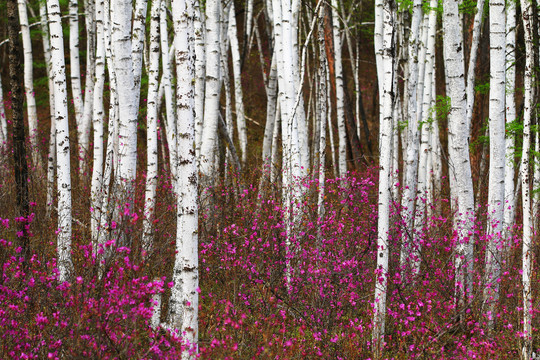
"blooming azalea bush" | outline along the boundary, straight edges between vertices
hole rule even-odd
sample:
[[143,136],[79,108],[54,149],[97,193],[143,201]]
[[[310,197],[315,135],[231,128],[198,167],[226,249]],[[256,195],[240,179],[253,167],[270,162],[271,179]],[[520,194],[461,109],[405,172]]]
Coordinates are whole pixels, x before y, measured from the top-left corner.
[[158,329],[152,329],[149,324],[154,307],[153,296],[163,292],[164,280],[150,280],[142,272],[141,266],[131,262],[128,248],[115,248],[112,258],[105,267],[98,265],[89,245],[80,248],[85,255],[85,262],[78,270],[79,275],[70,282],[59,283],[55,258],[47,259],[35,253],[28,261],[20,256],[20,247],[16,248],[11,240],[0,239],[0,259],[3,269],[0,284],[0,352],[4,358],[40,359],[79,358],[111,359],[122,358],[153,359],[177,359],[180,355],[183,345],[179,337]]
[[[376,270],[377,240],[377,168],[369,169],[342,179],[328,179],[325,184],[324,216],[319,219],[316,201],[320,184],[316,181],[301,181],[295,189],[302,189],[301,201],[290,210],[283,205],[281,188],[273,183],[260,188],[237,179],[235,187],[229,184],[231,177],[202,190],[200,207],[199,256],[200,260],[199,357],[205,359],[314,358],[367,359],[372,357],[371,336],[375,283],[383,279],[381,272]],[[0,220],[0,261],[2,268],[0,287],[0,358],[30,358],[177,359],[184,345],[180,336],[150,325],[156,293],[162,296],[162,313],[166,313],[174,254],[175,228],[175,203],[169,179],[162,177],[160,183],[155,224],[155,242],[150,254],[141,254],[140,247],[142,198],[136,199],[134,209],[120,208],[121,221],[105,230],[111,232],[104,248],[93,251],[87,232],[80,224],[75,225],[73,257],[75,272],[69,282],[59,284],[55,260],[54,225],[34,205],[37,215],[25,220],[30,236],[32,255],[28,260],[22,258],[16,217]],[[390,231],[390,261],[384,355],[388,358],[493,359],[518,358],[522,342],[522,304],[520,227],[513,230],[502,268],[500,283],[501,294],[495,315],[495,328],[489,332],[482,299],[484,287],[484,261],[487,238],[485,229],[486,211],[479,207],[470,239],[475,242],[474,285],[465,303],[455,303],[454,259],[457,235],[453,230],[451,205],[443,198],[428,206],[429,211],[419,232],[413,235],[422,243],[419,274],[412,275],[409,268],[400,269],[400,252],[404,230],[399,203],[392,203],[393,226]],[[538,327],[538,305],[535,301],[533,327]],[[104,263],[95,256],[109,256]],[[540,347],[540,342],[535,337],[534,348]]]

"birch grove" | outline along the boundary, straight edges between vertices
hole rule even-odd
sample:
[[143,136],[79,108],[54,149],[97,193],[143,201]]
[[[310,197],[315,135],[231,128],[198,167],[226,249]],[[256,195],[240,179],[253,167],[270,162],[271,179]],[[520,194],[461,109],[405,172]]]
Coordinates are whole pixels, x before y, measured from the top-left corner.
[[533,2],[434,0],[354,2],[335,0],[200,1],[196,0],[6,0],[0,34],[0,120],[0,261],[4,272],[0,295],[0,337],[13,339],[0,347],[0,358],[104,357],[207,359],[232,358],[434,358],[537,358],[536,330],[540,325],[536,266],[540,197],[540,137],[538,118],[538,13]]

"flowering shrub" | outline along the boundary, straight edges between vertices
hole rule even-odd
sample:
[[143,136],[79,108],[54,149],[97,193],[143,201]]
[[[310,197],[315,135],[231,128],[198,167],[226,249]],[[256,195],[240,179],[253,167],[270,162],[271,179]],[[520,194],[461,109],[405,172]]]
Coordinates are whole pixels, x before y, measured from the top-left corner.
[[89,247],[81,249],[86,255],[81,273],[85,276],[76,276],[73,282],[59,283],[55,259],[45,260],[35,253],[28,262],[17,256],[21,248],[14,248],[13,242],[2,239],[0,243],[0,258],[2,266],[2,278],[0,282],[0,352],[2,358],[44,359],[75,358],[114,359],[128,358],[147,359],[178,359],[182,346],[180,339],[150,327],[149,322],[155,304],[150,300],[154,294],[163,292],[163,281],[149,281],[147,277],[142,275],[140,266],[134,264],[127,255],[128,248],[116,248],[116,255],[100,279],[97,265]]
[[[377,169],[366,169],[363,173],[325,181],[324,217],[319,218],[316,201],[319,184],[315,181],[303,181],[301,202],[289,210],[283,205],[281,188],[272,183],[262,190],[252,185],[228,186],[226,181],[205,189],[201,194],[199,248],[200,260],[199,357],[205,359],[284,359],[303,358],[368,359],[372,357],[371,336],[375,282],[383,278],[376,269],[377,237]],[[82,229],[73,235],[78,245],[73,252],[75,273],[69,283],[58,284],[53,242],[41,241],[54,238],[54,226],[47,233],[44,217],[36,216],[27,221],[34,256],[23,262],[13,220],[0,219],[0,261],[2,268],[0,287],[0,358],[21,358],[178,359],[184,345],[180,337],[150,326],[154,295],[161,294],[166,312],[174,254],[174,197],[168,193],[157,202],[154,247],[143,262],[139,247],[141,198],[136,203],[134,212],[123,215],[127,224],[119,223],[115,230],[129,229],[133,250],[109,240],[103,253],[112,254],[104,266],[96,259]],[[431,205],[420,230],[412,235],[422,244],[419,273],[413,277],[408,269],[400,269],[400,251],[404,230],[399,203],[392,203],[392,227],[390,231],[390,261],[384,355],[388,358],[491,359],[519,358],[522,341],[522,304],[520,228],[513,229],[501,271],[499,303],[496,308],[494,329],[489,332],[483,303],[485,250],[488,239],[485,231],[486,213],[479,207],[470,238],[475,244],[473,287],[465,303],[455,303],[454,259],[457,234],[453,232],[452,215],[448,200],[441,198]],[[535,301],[533,329],[538,327],[538,305]],[[161,192],[170,192],[170,183],[162,179]],[[536,350],[540,345],[535,332],[533,344]],[[535,272],[532,284],[539,283]],[[537,299],[537,285],[532,296]],[[286,218],[295,219],[288,225]]]

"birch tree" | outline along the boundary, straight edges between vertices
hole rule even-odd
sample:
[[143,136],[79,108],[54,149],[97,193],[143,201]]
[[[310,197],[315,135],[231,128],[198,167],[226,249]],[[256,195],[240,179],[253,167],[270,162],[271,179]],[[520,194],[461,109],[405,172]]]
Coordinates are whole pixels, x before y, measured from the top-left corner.
[[[46,63],[46,70],[48,81],[49,107],[49,114],[53,120],[55,116],[54,103],[54,84],[52,74],[52,67],[48,19],[46,2],[40,2],[39,8],[40,18],[40,27],[42,35],[42,39],[45,63]],[[54,185],[55,183],[54,172],[56,161],[56,132],[55,121],[51,121],[51,125],[47,161],[47,187],[46,214],[50,215],[52,209],[54,194]]]
[[506,85],[505,81],[506,67],[505,55],[506,49],[506,23],[505,2],[497,0],[490,0],[489,6],[490,38],[490,71],[491,75],[489,101],[489,135],[490,141],[488,205],[489,216],[488,221],[488,234],[490,238],[486,251],[486,270],[484,294],[484,302],[488,304],[487,311],[488,327],[493,329],[495,305],[498,299],[502,246],[501,240],[504,215],[505,175],[505,101]]
[[96,77],[93,92],[93,128],[94,132],[93,157],[93,165],[91,187],[91,207],[93,212],[91,220],[92,237],[95,250],[97,249],[98,229],[102,213],[101,209],[103,182],[104,144],[103,131],[104,133],[104,113],[103,94],[105,79],[105,49],[104,26],[104,0],[97,0],[96,9]]
[[[379,146],[379,188],[378,211],[379,217],[378,222],[377,261],[374,304],[373,332],[372,334],[374,350],[377,357],[381,355],[384,338],[385,326],[387,286],[388,278],[389,244],[389,217],[391,186],[390,180],[391,176],[390,172],[391,168],[392,136],[393,84],[394,57],[395,53],[394,40],[395,3],[391,0],[376,0],[376,12],[380,13],[376,18],[375,30],[383,32],[375,35],[381,37],[380,46],[375,49],[380,61],[377,65],[383,69],[376,72],[380,77],[379,82],[382,86],[379,93],[381,106],[379,115],[380,123]],[[382,20],[384,24],[376,24]]]
[[229,11],[229,18],[228,37],[230,44],[232,59],[234,82],[236,117],[238,133],[240,144],[241,155],[242,163],[245,165],[247,158],[247,142],[248,144],[246,124],[244,113],[243,97],[241,75],[241,63],[237,32],[235,8],[233,3],[231,3],[231,7]]
[[[418,188],[416,200],[416,214],[415,223],[414,242],[409,250],[409,254],[413,260],[413,274],[418,274],[420,267],[421,240],[419,239],[426,215],[426,204],[428,200],[428,175],[431,170],[428,159],[430,151],[430,130],[431,126],[429,118],[430,109],[432,104],[432,85],[434,68],[435,50],[435,40],[437,24],[436,12],[437,0],[431,0],[429,6],[425,27],[425,45],[424,66],[422,86],[418,86],[422,91],[422,106],[419,112],[421,115],[419,122],[421,129],[418,176]],[[408,256],[402,252],[401,257]]]
[[135,102],[137,107],[139,107],[140,97],[141,80],[143,57],[143,51],[145,39],[147,6],[147,0],[135,0],[135,7],[132,31],[132,52],[133,66],[134,82],[136,98]]
[[73,268],[71,257],[71,236],[72,228],[71,199],[71,182],[70,149],[68,117],[66,80],[64,54],[63,35],[61,21],[61,13],[58,0],[47,0],[47,8],[49,16],[49,25],[51,52],[51,67],[54,84],[54,100],[56,136],[57,178],[58,200],[58,242],[57,247],[58,255],[57,264],[59,271],[59,278],[60,282],[66,281]]
[[[75,113],[76,124],[82,124],[83,109],[84,105],[81,82],[80,67],[79,29],[79,5],[78,0],[70,0],[69,5],[69,38],[70,60],[70,72],[71,88]],[[78,130],[82,132],[82,128]]]
[[531,135],[531,120],[533,108],[533,74],[534,70],[533,23],[533,15],[532,2],[525,0],[521,0],[522,17],[524,30],[525,50],[526,61],[525,65],[524,84],[523,140],[522,155],[520,169],[522,192],[523,220],[522,263],[523,305],[523,322],[524,344],[522,351],[522,358],[526,360],[531,359],[532,347],[532,290],[531,286],[532,268],[532,235],[533,237],[530,185],[530,157]]
[[[407,102],[407,111],[405,114],[407,121],[407,131],[406,150],[403,156],[404,160],[404,188],[402,198],[402,206],[404,209],[403,218],[406,229],[403,240],[404,248],[401,252],[400,264],[403,267],[407,260],[406,253],[413,247],[412,240],[409,236],[412,233],[414,202],[417,187],[418,167],[419,136],[418,131],[418,120],[417,113],[419,105],[417,99],[419,72],[419,56],[420,30],[420,26],[422,19],[422,0],[415,0],[413,4],[413,8],[408,45],[408,54],[410,54],[408,62],[408,86],[406,95],[403,100]],[[378,87],[381,88],[380,82]]]
[[320,9],[319,20],[318,34],[319,50],[318,88],[316,96],[317,108],[318,110],[315,116],[318,120],[319,124],[319,149],[318,154],[319,162],[318,166],[319,176],[318,181],[319,185],[318,202],[318,217],[321,222],[324,216],[325,172],[326,133],[327,97],[326,69],[327,67],[325,54],[324,31],[323,23],[324,19],[323,13],[324,7]]
[[450,187],[455,189],[454,193],[457,198],[457,213],[454,223],[457,231],[455,264],[456,278],[456,299],[461,303],[472,289],[473,243],[470,238],[472,234],[471,229],[474,217],[474,197],[469,152],[468,135],[468,127],[466,121],[466,107],[468,99],[464,96],[465,92],[463,44],[463,38],[459,18],[458,0],[444,0],[443,5],[443,49],[447,90],[451,105],[448,115],[449,144],[448,149],[450,161]]
[[[511,1],[506,4],[506,96],[505,103],[506,113],[506,125],[509,126],[516,118],[515,85],[516,77],[515,54],[516,30],[516,7],[514,2]],[[515,175],[514,162],[514,137],[507,133],[505,144],[505,177],[504,182],[505,186],[504,227],[507,237],[514,222],[517,199],[514,195],[514,191],[515,183],[514,179]]]
[[177,123],[178,143],[178,160],[177,203],[177,223],[176,254],[173,272],[173,285],[169,307],[169,313],[168,322],[170,327],[179,331],[190,346],[195,351],[191,352],[187,348],[182,355],[183,359],[196,359],[198,336],[198,293],[199,289],[198,260],[198,207],[197,194],[198,180],[194,141],[195,137],[194,98],[194,89],[193,80],[195,75],[193,12],[193,0],[173,0],[172,4],[174,25],[177,77],[176,108],[178,119]]
[[117,186],[121,186],[125,191],[125,195],[127,196],[128,204],[131,203],[133,194],[132,189],[136,174],[137,148],[137,115],[138,111],[135,81],[133,70],[131,30],[132,12],[132,4],[130,0],[113,0],[111,3],[111,34],[113,58],[112,63],[116,77],[118,100],[119,119],[118,136],[119,143],[118,156],[119,164],[117,182]]
[[206,4],[206,81],[204,107],[204,119],[201,138],[200,164],[200,170],[203,175],[212,175],[213,171],[214,158],[217,141],[217,135],[219,111],[219,103],[221,84],[220,66],[221,56],[220,40],[221,24],[221,0],[209,0]]
[[147,121],[147,169],[146,180],[145,203],[143,230],[143,248],[147,253],[150,249],[153,241],[152,230],[156,201],[156,194],[158,170],[158,134],[157,127],[158,109],[157,105],[158,101],[158,92],[160,52],[160,36],[159,32],[161,5],[161,0],[153,0],[151,11],[149,64],[148,79]]
[[[277,66],[275,53],[273,53],[267,80],[266,93],[267,97],[266,118],[265,130],[264,134],[262,152],[262,157],[264,166],[263,170],[269,164],[271,156],[272,149],[275,145],[273,142],[273,135],[275,131],[274,129],[276,125],[275,119],[276,117],[277,95]],[[263,172],[263,177],[265,177],[265,172]]]
[[203,16],[199,0],[194,0],[194,20],[195,42],[195,74],[196,78],[195,83],[195,117],[196,155],[198,159],[200,156],[200,147],[201,143],[204,113],[205,86],[206,68],[205,30],[205,23],[202,19]]
[[162,61],[162,79],[160,85],[163,89],[165,99],[166,117],[165,119],[166,135],[169,152],[170,166],[173,183],[173,187],[175,186],[176,178],[177,147],[176,138],[176,120],[174,102],[173,104],[174,92],[172,86],[172,73],[171,60],[169,56],[169,51],[174,49],[169,47],[167,21],[167,1],[161,1],[160,22],[160,41]]
[[92,122],[93,110],[93,94],[95,74],[95,59],[96,37],[95,6],[95,0],[85,0],[84,4],[85,12],[86,42],[87,40],[86,51],[85,89],[84,96],[84,103],[82,116],[77,124],[77,130],[79,145],[79,172],[83,176],[87,169],[87,165],[85,160],[89,149],[89,144],[90,130]]
[[32,50],[32,45],[26,5],[26,0],[18,0],[18,9],[22,36],[22,40],[24,59],[24,84],[26,95],[28,121],[29,127],[30,143],[33,149],[32,154],[33,165],[39,168],[41,167],[40,153],[38,147],[38,124],[37,113],[33,80],[33,67],[34,69]]
[[337,0],[332,0],[331,5],[332,25],[333,41],[334,45],[335,67],[336,97],[336,111],[338,127],[339,143],[338,160],[339,158],[339,176],[344,177],[347,172],[347,167],[346,158],[347,152],[345,115],[344,88],[343,73],[342,58],[341,54],[342,50],[342,45],[340,33],[340,24],[338,12],[338,5]]

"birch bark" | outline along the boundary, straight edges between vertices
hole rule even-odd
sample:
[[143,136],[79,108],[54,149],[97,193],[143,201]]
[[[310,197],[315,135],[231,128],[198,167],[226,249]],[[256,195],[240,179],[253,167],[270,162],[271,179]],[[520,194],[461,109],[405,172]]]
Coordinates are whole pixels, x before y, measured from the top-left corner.
[[143,52],[145,39],[147,7],[147,0],[135,0],[135,7],[132,31],[132,50],[133,68],[135,92],[136,97],[135,104],[139,108],[140,98],[141,78],[142,74]]
[[318,78],[319,82],[317,92],[316,101],[318,110],[315,116],[318,120],[319,124],[319,145],[318,158],[319,162],[318,166],[319,176],[318,181],[319,185],[318,200],[318,219],[322,222],[325,211],[324,205],[325,183],[325,166],[326,134],[327,98],[326,67],[327,69],[324,36],[324,28],[323,24],[324,18],[323,13],[324,7],[320,9],[319,20],[318,34],[319,56],[319,61]]
[[489,108],[489,143],[490,149],[489,168],[488,203],[489,208],[488,227],[487,231],[489,240],[486,252],[486,274],[484,292],[484,303],[487,303],[488,328],[493,329],[495,306],[499,296],[499,283],[502,248],[502,231],[504,217],[505,173],[505,101],[506,85],[505,81],[506,67],[505,55],[506,49],[505,39],[506,35],[506,25],[505,2],[498,0],[490,0],[489,6],[490,38],[490,71],[491,77],[490,81]]
[[[177,190],[178,196],[177,209],[177,224],[176,255],[173,273],[173,285],[171,298],[169,306],[169,324],[180,332],[190,346],[182,355],[182,359],[195,359],[197,355],[198,329],[199,279],[198,272],[198,211],[197,190],[198,184],[197,165],[195,155],[194,82],[195,73],[193,14],[193,5],[192,0],[173,0],[172,4],[174,25],[175,39],[177,78],[177,91],[176,102],[178,119],[177,123],[178,143],[178,173]],[[190,348],[196,351],[190,352]]]
[[466,120],[466,111],[467,99],[465,93],[463,45],[462,32],[459,17],[458,0],[445,0],[443,4],[443,48],[445,63],[445,70],[447,86],[447,93],[450,98],[451,106],[448,116],[449,132],[450,178],[450,187],[456,189],[454,193],[457,198],[457,217],[454,223],[457,231],[455,267],[456,275],[456,298],[461,304],[465,299],[472,289],[473,245],[471,227],[474,222],[474,197],[469,152],[468,136],[469,136]]
[[52,74],[54,81],[54,87],[56,138],[57,176],[58,202],[58,242],[57,246],[58,256],[59,282],[67,281],[73,267],[71,256],[71,232],[72,228],[70,152],[66,80],[64,54],[63,35],[61,21],[61,13],[58,0],[47,0],[47,6],[49,17],[49,27],[50,35]]
[[[111,38],[113,55],[112,64],[116,78],[119,116],[118,139],[119,143],[118,154],[118,167],[117,185],[121,187],[126,197],[126,203],[131,204],[133,200],[133,184],[136,174],[137,148],[137,117],[136,90],[133,69],[131,32],[132,12],[132,4],[130,0],[112,0],[111,5]],[[131,209],[131,205],[127,206]]]
[[228,37],[230,44],[232,59],[234,81],[235,103],[237,127],[240,145],[242,163],[245,165],[247,158],[247,142],[248,144],[246,124],[244,113],[243,97],[241,75],[241,63],[238,39],[236,21],[236,17],[234,3],[231,3],[231,7],[229,11],[229,18]]
[[[413,222],[414,218],[414,200],[417,188],[418,174],[418,157],[419,147],[418,120],[417,114],[418,108],[420,105],[417,100],[419,75],[419,44],[421,40],[420,27],[422,19],[422,0],[414,0],[411,24],[411,28],[409,36],[408,49],[409,58],[408,65],[409,70],[407,96],[408,101],[407,108],[407,128],[406,153],[404,156],[404,187],[402,201],[402,206],[404,210],[403,217],[406,229],[403,243],[410,247],[411,240],[408,236],[412,233]],[[403,257],[405,251],[402,250],[400,262],[403,266],[407,259]]]
[[157,102],[158,104],[160,52],[160,36],[159,32],[160,22],[161,0],[153,0],[151,10],[150,35],[149,68],[148,75],[147,123],[147,166],[144,215],[143,226],[143,249],[147,254],[152,247],[153,239],[153,225],[156,201],[156,194],[158,170],[158,132],[157,128],[158,112]]
[[520,169],[522,192],[523,220],[522,271],[523,295],[523,322],[524,344],[522,351],[522,358],[526,360],[531,359],[532,347],[532,291],[531,284],[533,251],[532,250],[532,238],[533,234],[532,223],[530,184],[530,157],[531,135],[531,121],[533,106],[533,73],[534,69],[533,20],[533,15],[532,2],[525,0],[521,0],[522,17],[524,30],[525,52],[526,58],[524,80],[524,102],[523,125],[523,148]]
[[99,226],[101,214],[103,172],[104,152],[103,146],[104,141],[103,137],[104,127],[103,123],[104,119],[104,115],[103,94],[105,78],[105,45],[103,24],[104,12],[104,0],[97,0],[96,7],[96,79],[94,85],[93,98],[93,118],[94,142],[93,151],[94,155],[91,185],[91,209],[93,212],[91,219],[91,227],[94,250],[96,252],[99,232]]
[[194,20],[195,42],[195,119],[196,153],[197,159],[199,159],[203,124],[204,114],[205,84],[206,70],[205,28],[205,21],[202,21],[203,13],[202,13],[199,0],[194,0]]
[[217,141],[218,118],[220,110],[219,103],[221,84],[220,64],[221,58],[220,40],[221,24],[221,0],[207,0],[206,6],[206,81],[204,108],[204,118],[201,141],[201,147],[199,164],[201,173],[206,176],[212,175],[214,171],[214,159]]
[[413,263],[412,266],[413,274],[418,274],[420,267],[421,241],[420,236],[426,215],[426,205],[428,198],[427,194],[428,188],[428,173],[430,169],[428,165],[428,157],[430,150],[429,145],[431,124],[429,118],[432,96],[432,84],[434,68],[436,25],[436,10],[437,4],[436,0],[430,1],[430,8],[425,19],[425,35],[422,46],[425,50],[423,72],[423,80],[419,87],[422,91],[421,97],[419,96],[422,100],[418,118],[421,129],[421,139],[419,155],[418,182],[418,187],[415,212],[416,212],[413,250],[408,254],[401,254],[402,258],[412,254]]
[[343,69],[341,52],[342,54],[342,46],[340,32],[340,23],[338,13],[338,5],[337,0],[332,0],[331,5],[334,47],[336,87],[336,111],[338,127],[339,146],[338,157],[338,162],[339,176],[344,177],[347,172],[347,166],[346,159],[347,151],[345,115]]
[[83,112],[83,107],[84,105],[82,92],[80,70],[80,63],[79,32],[79,7],[78,0],[70,0],[69,5],[69,35],[70,57],[70,71],[71,87],[75,114],[76,124],[81,124]]
[[95,51],[96,43],[95,5],[95,0],[85,0],[85,18],[87,37],[86,58],[85,87],[83,111],[82,117],[77,125],[78,138],[79,142],[79,152],[80,161],[79,172],[82,176],[86,172],[87,166],[86,158],[89,150],[89,143],[90,129],[92,121],[93,94],[95,74]]
[[[506,74],[506,125],[511,124],[516,118],[515,86],[516,78],[515,53],[516,31],[516,6],[514,2],[509,2],[506,7],[506,63],[507,67]],[[504,221],[504,228],[507,237],[514,222],[517,199],[514,195],[515,185],[514,176],[515,178],[514,159],[514,137],[507,133],[505,145],[505,180],[504,178],[505,190]]]
[[273,54],[271,62],[267,85],[267,98],[266,121],[264,137],[263,142],[262,157],[264,164],[267,164],[270,158],[271,152],[273,145],[272,139],[275,125],[277,94],[277,67],[275,54]]
[[383,347],[385,328],[386,304],[389,251],[389,216],[391,185],[390,181],[391,177],[392,127],[393,93],[393,77],[395,49],[394,38],[395,3],[390,0],[376,0],[376,7],[382,8],[382,16],[375,21],[383,21],[383,25],[374,27],[383,31],[381,46],[375,49],[381,60],[378,64],[383,68],[376,72],[383,77],[378,82],[382,84],[380,95],[381,110],[379,114],[380,124],[379,147],[379,179],[378,222],[377,261],[374,303],[373,333],[372,334],[374,351],[377,357],[381,356]]
[[[52,64],[51,60],[48,19],[46,2],[40,2],[39,10],[41,23],[40,26],[42,33],[42,38],[44,53],[44,57],[46,65],[46,71],[48,80],[49,106],[49,112],[52,120],[55,114],[54,105],[54,84],[52,76]],[[55,175],[54,171],[56,160],[56,139],[55,134],[56,132],[55,121],[51,121],[51,125],[47,161],[47,189],[46,214],[50,215],[53,206]]]
[[39,149],[37,148],[38,144],[38,124],[37,113],[33,81],[33,63],[32,46],[26,4],[26,0],[18,0],[18,5],[20,24],[22,36],[22,40],[24,59],[24,85],[26,94],[28,122],[29,126],[30,143],[32,147],[32,160],[34,166],[40,168],[41,166],[41,161]]
[[172,86],[172,71],[171,60],[169,56],[169,48],[167,22],[167,7],[166,1],[161,1],[160,24],[160,38],[163,74],[161,82],[163,84],[163,88],[165,100],[166,114],[165,124],[166,128],[166,135],[169,153],[171,173],[173,180],[173,188],[176,189],[177,167],[176,168],[177,158],[176,125],[176,119],[174,103],[173,104],[174,92]]

